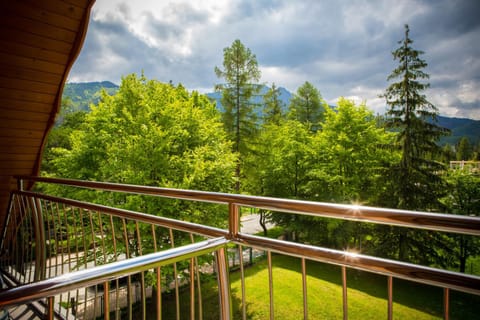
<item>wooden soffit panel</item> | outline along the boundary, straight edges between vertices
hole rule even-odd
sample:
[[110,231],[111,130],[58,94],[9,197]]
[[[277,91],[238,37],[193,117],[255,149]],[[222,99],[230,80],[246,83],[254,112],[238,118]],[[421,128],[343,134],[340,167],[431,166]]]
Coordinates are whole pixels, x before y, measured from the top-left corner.
[[11,178],[16,175],[37,175],[47,134],[53,125],[60,107],[63,88],[69,72],[83,44],[94,0],[1,0],[0,5],[0,173],[0,231],[3,228],[10,190],[16,187],[16,182]]

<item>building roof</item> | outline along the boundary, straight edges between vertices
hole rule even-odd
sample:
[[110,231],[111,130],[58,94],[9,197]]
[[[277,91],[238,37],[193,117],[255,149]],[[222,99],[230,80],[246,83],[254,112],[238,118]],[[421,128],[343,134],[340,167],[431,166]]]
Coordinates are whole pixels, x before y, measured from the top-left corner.
[[43,149],[49,131],[53,125],[61,104],[62,91],[69,72],[82,47],[88,26],[90,13],[94,0],[33,0],[11,1],[0,1],[0,147],[2,151],[0,155],[0,230],[2,230],[7,210],[10,190],[16,186],[15,175],[38,175]]

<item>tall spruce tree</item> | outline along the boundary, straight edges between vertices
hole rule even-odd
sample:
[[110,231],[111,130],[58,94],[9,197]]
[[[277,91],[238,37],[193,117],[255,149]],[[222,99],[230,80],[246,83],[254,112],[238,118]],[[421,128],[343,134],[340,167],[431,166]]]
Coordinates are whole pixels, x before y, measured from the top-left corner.
[[428,101],[424,92],[430,84],[422,81],[428,79],[429,75],[423,71],[428,65],[420,57],[424,52],[412,48],[413,41],[409,38],[409,27],[405,24],[405,36],[403,40],[399,41],[400,47],[392,52],[394,60],[398,60],[399,64],[388,77],[387,80],[396,80],[386,90],[382,96],[386,98],[386,102],[389,107],[385,124],[390,129],[398,133],[395,146],[401,150],[402,156],[399,164],[393,168],[394,172],[394,206],[398,208],[417,210],[428,210],[435,209],[438,203],[438,193],[441,189],[442,181],[437,172],[444,167],[442,163],[433,160],[442,150],[436,143],[440,137],[446,134],[447,130],[438,126],[437,121],[438,109]]
[[[386,80],[397,80],[390,84],[383,95],[389,108],[387,111],[385,125],[389,129],[398,133],[393,147],[401,151],[401,158],[399,163],[393,165],[389,170],[390,178],[390,185],[386,190],[387,194],[383,198],[389,200],[382,204],[403,209],[429,211],[436,210],[441,206],[439,200],[444,189],[443,179],[437,174],[445,167],[442,163],[435,161],[442,150],[436,143],[441,136],[446,134],[447,130],[438,126],[437,121],[438,109],[428,101],[424,93],[430,84],[421,80],[429,79],[429,75],[423,71],[427,67],[427,63],[419,57],[424,53],[411,47],[413,42],[409,37],[409,27],[405,24],[405,38],[399,41],[400,47],[392,52],[394,60],[398,60],[398,67],[394,69]],[[442,239],[434,236],[429,237],[427,233],[402,228],[396,232],[389,231],[383,238],[392,241],[389,246],[390,250],[396,248],[394,255],[401,260],[425,264],[442,263],[442,258],[433,247],[442,245]]]
[[215,90],[222,92],[222,96],[221,101],[224,108],[223,116],[223,120],[226,130],[233,142],[235,152],[239,153],[239,156],[236,168],[236,191],[240,191],[241,164],[243,157],[249,149],[248,144],[250,138],[254,135],[256,124],[256,116],[251,98],[260,91],[260,87],[257,83],[261,75],[255,55],[237,39],[232,43],[231,47],[224,48],[224,53],[223,70],[215,66],[215,72],[218,78],[224,78],[225,83],[215,85]]

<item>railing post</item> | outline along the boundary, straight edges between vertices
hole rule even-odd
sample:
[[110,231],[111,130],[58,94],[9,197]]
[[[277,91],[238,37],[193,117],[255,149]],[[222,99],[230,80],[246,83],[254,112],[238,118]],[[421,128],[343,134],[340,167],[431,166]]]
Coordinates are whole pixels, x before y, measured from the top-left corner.
[[41,208],[41,204],[39,199],[29,198],[29,201],[28,201],[32,217],[35,235],[35,265],[34,280],[37,281],[45,279],[46,273],[46,241],[44,225],[42,209]]
[[216,251],[217,277],[219,292],[220,314],[220,319],[232,319],[232,310],[230,288],[229,277],[227,256],[226,253],[226,247],[222,247]]
[[229,203],[229,236],[232,240],[232,238],[236,238],[240,229],[240,212],[239,207],[237,204],[233,203]]

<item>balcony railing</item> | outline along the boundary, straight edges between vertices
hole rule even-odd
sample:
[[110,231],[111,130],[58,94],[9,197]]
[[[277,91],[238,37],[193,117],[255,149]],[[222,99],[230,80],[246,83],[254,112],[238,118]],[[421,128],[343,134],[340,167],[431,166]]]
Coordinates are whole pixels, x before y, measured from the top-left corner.
[[[49,319],[78,319],[113,318],[118,319],[205,318],[206,299],[202,294],[202,282],[212,278],[217,279],[218,301],[208,300],[208,306],[215,305],[216,318],[229,319],[233,317],[228,267],[239,266],[241,288],[239,313],[243,319],[247,319],[244,260],[250,257],[244,254],[245,250],[253,248],[264,251],[267,260],[269,291],[268,298],[270,320],[275,317],[274,281],[272,275],[272,254],[299,257],[301,264],[303,317],[308,319],[307,261],[311,260],[340,266],[342,285],[342,301],[343,319],[349,318],[347,269],[357,269],[386,276],[387,304],[385,318],[392,319],[395,313],[393,306],[393,279],[398,278],[444,288],[443,317],[448,320],[450,313],[450,289],[480,296],[480,277],[344,251],[257,236],[242,232],[240,218],[242,208],[253,208],[295,214],[350,220],[480,236],[480,218],[474,217],[407,211],[219,193],[37,177],[19,177],[19,190],[12,192],[10,208],[1,241],[1,273],[10,288],[0,292],[0,309],[5,308],[10,312],[31,313],[40,316],[47,315]],[[57,197],[37,192],[24,191],[22,185],[27,182],[45,183],[119,194],[133,194],[172,199],[178,201],[212,203],[212,215],[224,210],[228,215],[228,228],[176,220],[110,206]],[[163,298],[174,299],[175,310],[165,310]],[[185,302],[182,298],[186,289],[189,293]],[[182,310],[189,310],[189,315],[181,314]]]

